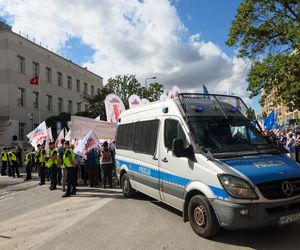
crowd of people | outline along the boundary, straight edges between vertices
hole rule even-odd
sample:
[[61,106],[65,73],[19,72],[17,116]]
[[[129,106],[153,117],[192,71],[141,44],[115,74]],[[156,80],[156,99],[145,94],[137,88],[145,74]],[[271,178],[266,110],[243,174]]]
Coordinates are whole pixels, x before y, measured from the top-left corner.
[[[116,176],[115,167],[115,147],[114,140],[111,144],[106,141],[102,143],[101,148],[94,148],[87,152],[85,159],[81,156],[75,155],[73,150],[74,148],[69,142],[62,139],[61,144],[57,149],[54,142],[49,142],[48,154],[45,149],[45,143],[37,145],[37,150],[31,149],[33,150],[25,149],[24,152],[24,164],[26,168],[26,176],[24,181],[32,180],[32,172],[37,172],[40,180],[39,185],[45,185],[46,181],[50,182],[49,190],[56,190],[59,185],[64,193],[63,197],[67,197],[76,194],[77,186],[80,179],[83,185],[88,185],[91,187],[113,188],[113,176]],[[22,149],[19,147],[3,147],[1,154],[1,159],[2,163],[1,174],[3,176],[16,177],[21,178],[19,168],[23,166],[22,161]]]
[[296,129],[292,130],[286,128],[282,130],[278,129],[277,129],[273,131],[265,131],[265,135],[269,137],[270,141],[274,144],[279,145],[283,147],[289,152],[288,156],[300,163],[300,129]]

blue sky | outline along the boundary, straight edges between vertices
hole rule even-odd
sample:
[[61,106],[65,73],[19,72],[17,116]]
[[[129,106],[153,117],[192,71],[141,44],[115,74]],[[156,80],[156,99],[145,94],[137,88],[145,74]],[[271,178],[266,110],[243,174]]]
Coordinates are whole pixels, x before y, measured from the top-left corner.
[[[246,78],[248,70],[245,61],[236,57],[234,49],[225,45],[232,20],[241,1],[237,0],[226,1],[222,0],[170,0],[105,0],[69,1],[55,0],[47,1],[25,0],[21,1],[13,0],[0,0],[0,15],[11,24],[16,32],[20,30],[58,52],[60,54],[76,63],[87,67],[104,78],[104,82],[109,78],[119,74],[135,74],[142,84],[145,78],[156,76],[158,81],[165,85],[166,91],[174,85],[185,91],[197,91],[202,89],[202,82],[206,85],[209,91],[220,93],[233,92],[242,97],[258,111],[259,107],[257,100],[252,101],[248,99],[249,94],[246,90],[247,86]],[[62,15],[56,15],[63,9],[69,10]]]

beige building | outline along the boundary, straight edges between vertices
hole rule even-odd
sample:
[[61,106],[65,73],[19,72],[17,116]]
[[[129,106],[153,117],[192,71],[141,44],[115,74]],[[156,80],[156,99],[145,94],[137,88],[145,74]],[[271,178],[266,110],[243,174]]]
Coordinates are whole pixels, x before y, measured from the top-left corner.
[[[87,109],[87,105],[82,101],[82,94],[85,93],[92,96],[103,87],[103,78],[72,62],[11,31],[10,27],[0,21],[0,146],[4,144],[10,144],[14,136],[18,142],[27,141],[26,134],[30,132],[34,127],[51,116],[66,112],[73,114]],[[39,76],[39,86],[29,84],[30,80],[35,76]]]
[[275,113],[277,118],[278,124],[283,125],[285,125],[287,121],[293,119],[297,120],[300,119],[300,111],[298,110],[289,110],[289,108],[282,104],[275,104],[274,100],[275,101],[277,97],[277,90],[274,88],[273,88],[270,94],[267,96],[266,97],[264,105],[262,107],[262,114],[264,114],[264,113],[268,115],[270,113],[274,110]]

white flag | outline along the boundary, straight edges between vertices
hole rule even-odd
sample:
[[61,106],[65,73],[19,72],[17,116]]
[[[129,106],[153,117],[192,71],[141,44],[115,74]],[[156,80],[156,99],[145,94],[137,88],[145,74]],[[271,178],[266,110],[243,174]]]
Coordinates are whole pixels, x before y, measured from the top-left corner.
[[162,100],[168,99],[168,97],[164,92],[162,95],[161,93],[160,100]]
[[65,140],[70,142],[72,138],[71,137],[71,130],[69,130],[65,137]]
[[54,141],[52,133],[52,130],[50,126],[47,130],[47,136],[49,140],[49,142],[50,142]]
[[90,130],[86,136],[81,140],[79,142],[77,146],[75,147],[74,152],[74,153],[84,157],[86,159],[87,152],[94,148],[99,147],[100,147],[100,143],[98,139],[93,131],[94,130]]
[[55,147],[58,148],[62,145],[61,143],[61,139],[65,138],[64,137],[65,132],[65,128],[62,130],[61,131],[58,136],[55,142]]
[[140,97],[134,94],[130,96],[128,100],[129,104],[129,108],[131,109],[139,106],[140,104],[141,106],[141,101]]
[[40,125],[28,134],[27,133],[27,137],[28,137],[30,141],[36,140],[42,137],[47,137],[47,129],[45,121],[43,121]]
[[145,105],[151,102],[147,99],[145,98],[144,98],[142,99],[141,100],[141,105]]
[[113,94],[110,94],[106,96],[105,101],[105,105],[107,120],[109,122],[117,123],[119,119],[120,115],[124,110],[125,112],[125,107],[122,100],[117,95]]

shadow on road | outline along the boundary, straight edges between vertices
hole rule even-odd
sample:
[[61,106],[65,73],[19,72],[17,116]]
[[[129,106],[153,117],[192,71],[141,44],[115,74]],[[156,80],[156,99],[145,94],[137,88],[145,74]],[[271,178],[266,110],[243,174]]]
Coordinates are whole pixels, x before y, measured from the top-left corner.
[[[255,249],[276,249],[285,250],[296,249],[300,249],[300,239],[299,235],[300,229],[300,222],[292,224],[283,226],[277,226],[257,229],[245,230],[234,231],[222,230],[220,234],[208,240],[214,242],[218,242],[231,246],[229,245],[240,247],[247,247]],[[148,201],[155,205],[167,210],[177,216],[182,216],[182,212],[168,205],[154,199],[144,194],[137,192],[133,199],[137,200]]]
[[211,240],[219,242],[230,245],[249,247],[256,249],[299,249],[300,243],[299,231],[300,231],[300,223],[295,223],[289,225],[277,227],[277,226],[258,229],[247,230],[233,231],[227,231],[223,230],[220,234],[211,239]]
[[80,197],[95,198],[106,198],[121,199],[125,199],[125,198],[121,192],[116,190],[109,189],[91,188],[79,188],[77,192],[76,197]]

